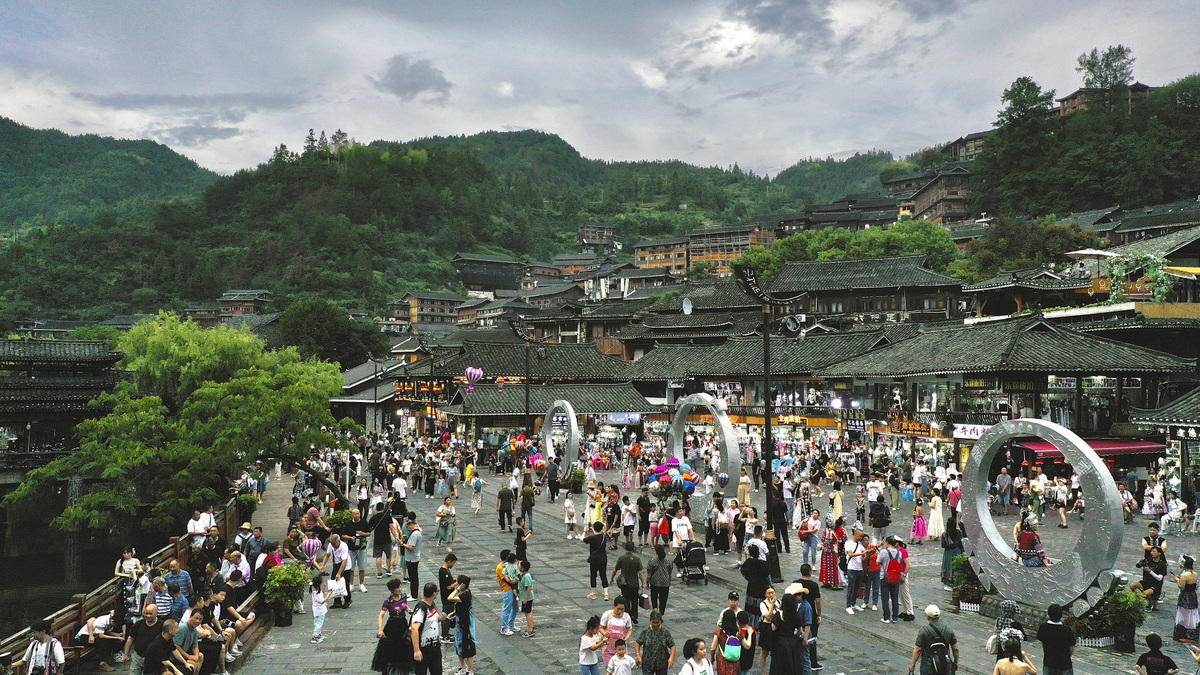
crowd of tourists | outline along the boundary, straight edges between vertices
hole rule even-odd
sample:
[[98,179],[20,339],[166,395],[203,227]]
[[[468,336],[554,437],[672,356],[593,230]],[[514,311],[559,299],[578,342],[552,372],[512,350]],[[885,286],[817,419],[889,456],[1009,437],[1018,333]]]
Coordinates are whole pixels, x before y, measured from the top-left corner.
[[[830,597],[851,616],[876,612],[885,625],[918,620],[909,586],[910,546],[941,546],[940,581],[950,591],[953,559],[963,548],[960,477],[951,464],[926,462],[828,439],[780,445],[769,475],[773,487],[761,513],[750,501],[762,488],[762,460],[743,446],[735,476],[724,475],[717,439],[710,434],[688,433],[685,455],[703,476],[684,494],[661,499],[654,467],[667,459],[663,439],[587,439],[578,458],[547,457],[530,476],[518,454],[444,434],[420,438],[391,430],[361,437],[354,453],[317,452],[306,462],[312,471],[295,471],[286,536],[274,543],[248,521],[225,539],[211,508],[195,511],[187,523],[187,552],[164,570],[150,569],[127,549],[115,566],[123,596],[113,612],[87,620],[76,639],[90,644],[101,671],[127,661],[132,673],[219,674],[242,653],[241,635],[256,617],[237,608],[276,565],[302,565],[312,577],[308,595],[293,610],[313,617],[310,643],[321,644],[326,614],[363,598],[371,572],[388,590],[377,617],[372,668],[381,673],[442,673],[443,650],[459,663],[454,675],[473,675],[480,628],[472,578],[454,571],[460,555],[496,557],[495,582],[501,593],[498,635],[536,638],[537,563],[529,558],[536,503],[541,528],[548,527],[545,505],[559,505],[566,540],[578,540],[589,571],[590,599],[604,598],[606,610],[588,619],[578,644],[580,673],[669,673],[720,675],[758,671],[768,675],[820,672],[818,638]],[[1046,477],[1038,470],[1014,466],[989,482],[993,510],[1021,512],[1012,537],[1017,561],[1029,567],[1054,564],[1036,533],[1044,516],[1058,512],[1060,528],[1084,507],[1077,476]],[[1128,512],[1154,516],[1143,542],[1142,579],[1130,585],[1157,609],[1168,576],[1180,588],[1175,639],[1190,643],[1197,639],[1196,574],[1192,557],[1180,555],[1172,572],[1158,517],[1173,518],[1171,495],[1147,512],[1124,481],[1120,488]],[[745,590],[730,592],[709,633],[676,643],[668,622],[671,588],[690,575],[707,576],[718,555],[745,579]],[[960,647],[937,605],[928,605],[914,640],[910,672],[943,673],[957,668]],[[1035,672],[1014,603],[1005,602],[987,651],[996,654],[996,673]],[[1063,621],[1063,608],[1051,604],[1035,638],[1043,643],[1046,673],[1070,673],[1075,637]],[[511,547],[492,553],[455,548],[460,518],[480,516],[473,526],[491,519],[514,539]],[[61,646],[40,623],[21,663],[53,674],[64,662]],[[798,571],[789,583],[771,583],[767,530],[773,530],[779,553]],[[261,499],[271,480],[271,470],[254,464],[241,475],[240,489]],[[1152,640],[1140,665],[1156,674],[1164,656]],[[348,503],[338,504],[316,473],[337,484]],[[911,509],[912,524],[901,532],[892,525],[901,510]],[[422,562],[439,564],[436,579],[422,579]],[[343,508],[352,514],[332,528],[326,518]],[[428,507],[414,508],[417,499],[432,500]],[[1142,494],[1157,499],[1156,484]]]

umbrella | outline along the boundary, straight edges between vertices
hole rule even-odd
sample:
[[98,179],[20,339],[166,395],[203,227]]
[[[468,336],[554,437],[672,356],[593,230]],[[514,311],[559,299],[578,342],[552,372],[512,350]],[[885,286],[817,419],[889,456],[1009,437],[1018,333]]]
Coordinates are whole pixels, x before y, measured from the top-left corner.
[[1095,261],[1095,265],[1093,278],[1100,278],[1099,268],[1100,260],[1117,256],[1117,254],[1110,251],[1090,248],[1065,253],[1067,256],[1076,260],[1091,260]]

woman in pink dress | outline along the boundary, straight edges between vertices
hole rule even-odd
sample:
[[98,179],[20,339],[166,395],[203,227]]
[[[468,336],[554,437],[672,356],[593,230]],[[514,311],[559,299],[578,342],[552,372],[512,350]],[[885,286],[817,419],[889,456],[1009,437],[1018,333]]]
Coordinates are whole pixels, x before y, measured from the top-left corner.
[[628,641],[632,630],[632,622],[630,616],[625,610],[625,598],[618,596],[614,601],[613,608],[601,615],[601,628],[607,631],[608,639],[602,651],[603,663],[607,664],[615,654],[615,645],[617,640],[624,639]]

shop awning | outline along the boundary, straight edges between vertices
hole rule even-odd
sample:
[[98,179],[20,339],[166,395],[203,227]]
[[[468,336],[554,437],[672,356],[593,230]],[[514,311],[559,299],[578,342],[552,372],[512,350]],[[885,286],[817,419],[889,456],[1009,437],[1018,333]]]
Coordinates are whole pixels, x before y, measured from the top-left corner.
[[[1159,453],[1165,451],[1165,445],[1151,441],[1131,440],[1084,440],[1100,457],[1153,453]],[[1030,450],[1035,451],[1038,458],[1045,459],[1061,458],[1063,454],[1051,443],[1040,440],[1029,440],[1027,441],[1018,441],[1017,444]]]

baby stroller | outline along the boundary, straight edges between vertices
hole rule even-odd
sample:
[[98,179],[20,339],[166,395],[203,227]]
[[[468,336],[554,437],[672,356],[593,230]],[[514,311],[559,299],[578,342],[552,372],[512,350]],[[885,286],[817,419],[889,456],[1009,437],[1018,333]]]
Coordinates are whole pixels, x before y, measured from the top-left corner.
[[708,579],[705,548],[700,542],[690,541],[685,546],[683,558],[683,572],[685,584],[694,581],[702,580],[708,585]]

